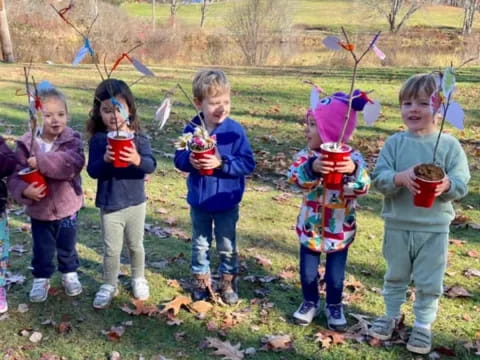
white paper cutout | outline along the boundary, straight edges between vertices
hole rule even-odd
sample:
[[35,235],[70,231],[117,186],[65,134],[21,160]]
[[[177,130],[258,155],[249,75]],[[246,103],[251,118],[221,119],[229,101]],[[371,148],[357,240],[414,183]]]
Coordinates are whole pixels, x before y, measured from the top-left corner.
[[453,68],[451,67],[446,67],[444,71],[442,79],[442,91],[446,101],[448,101],[449,97],[451,98],[451,95],[455,89],[455,82],[456,82]]
[[323,43],[328,49],[336,51],[341,49],[340,43],[340,39],[338,37],[332,36],[327,36],[323,41]]
[[[464,116],[465,118],[464,112],[462,108],[458,103],[454,102],[450,102],[448,109],[446,109],[446,104],[442,104],[441,106],[441,110],[440,112],[442,116],[444,116],[446,121],[448,121],[451,125],[460,130],[464,130]],[[445,114],[445,110],[447,110],[446,114],[446,117]]]
[[163,128],[167,121],[170,115],[172,106],[171,103],[170,98],[167,97],[162,103],[160,107],[156,111],[154,119],[156,123],[160,124],[159,127],[159,131]]
[[310,95],[310,108],[311,110],[315,110],[319,102],[319,91],[317,87],[315,86],[313,86]]
[[377,100],[373,100],[373,103],[367,102],[364,108],[363,113],[364,120],[367,125],[370,126],[377,120],[380,115],[381,111],[381,105],[379,101]]

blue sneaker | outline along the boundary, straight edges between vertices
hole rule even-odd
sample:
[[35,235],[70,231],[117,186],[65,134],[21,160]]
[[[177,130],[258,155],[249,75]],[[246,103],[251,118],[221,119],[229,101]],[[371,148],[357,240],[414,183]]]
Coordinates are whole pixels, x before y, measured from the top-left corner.
[[315,303],[311,301],[303,301],[302,303],[293,315],[296,323],[300,325],[305,326],[309,325],[318,314],[320,309],[319,302]]

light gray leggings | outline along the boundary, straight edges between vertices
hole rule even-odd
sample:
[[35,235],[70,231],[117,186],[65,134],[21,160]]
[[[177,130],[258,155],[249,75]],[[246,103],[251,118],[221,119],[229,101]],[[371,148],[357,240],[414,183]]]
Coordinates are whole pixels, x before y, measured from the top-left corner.
[[124,239],[125,239],[130,258],[132,278],[137,278],[144,277],[145,259],[145,253],[143,244],[144,234],[144,228],[146,209],[146,202],[138,205],[115,211],[107,211],[101,210],[101,225],[104,244],[104,256],[103,260],[104,270],[104,282],[116,287],[120,266],[120,257]]

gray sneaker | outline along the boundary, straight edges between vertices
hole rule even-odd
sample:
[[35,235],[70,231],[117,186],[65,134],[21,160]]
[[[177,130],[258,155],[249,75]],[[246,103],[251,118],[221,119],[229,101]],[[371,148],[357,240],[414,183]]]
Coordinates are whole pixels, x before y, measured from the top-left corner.
[[148,299],[150,295],[148,283],[146,279],[144,278],[133,278],[132,281],[132,291],[135,298],[139,300],[146,300]]
[[114,297],[118,294],[118,290],[117,287],[115,287],[109,284],[102,284],[98,292],[96,293],[95,298],[93,303],[93,307],[97,309],[104,309],[109,306],[113,298]]
[[35,278],[32,285],[32,289],[30,291],[29,296],[30,302],[43,302],[47,299],[50,286],[50,283],[48,278]]
[[337,331],[344,331],[347,326],[347,322],[345,318],[343,308],[343,304],[336,304],[334,305],[330,304],[326,304],[325,309],[325,314],[327,321],[327,325],[330,330]]
[[369,331],[371,336],[383,341],[388,340],[392,337],[394,330],[396,326],[396,318],[387,316],[382,316],[374,321],[373,325]]
[[315,303],[310,301],[303,301],[293,315],[296,323],[303,326],[307,326],[313,321],[314,317],[318,315],[320,308],[319,303]]
[[77,272],[72,272],[68,273],[64,273],[62,276],[62,284],[65,290],[65,293],[69,296],[75,296],[79,295],[82,291],[82,286],[78,278],[78,276]]

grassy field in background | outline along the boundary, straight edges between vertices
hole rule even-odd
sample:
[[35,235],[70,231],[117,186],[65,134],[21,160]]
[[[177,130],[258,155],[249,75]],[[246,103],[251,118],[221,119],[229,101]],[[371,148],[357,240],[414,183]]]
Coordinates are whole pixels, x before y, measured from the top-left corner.
[[[310,29],[329,30],[334,30],[343,25],[348,28],[353,28],[358,32],[364,30],[388,30],[388,24],[386,18],[360,0],[291,0],[290,4],[293,14],[293,24],[303,26]],[[463,18],[463,9],[445,6],[427,6],[416,12],[408,22],[406,26],[440,27],[446,29],[461,29]],[[213,3],[208,8],[205,29],[210,30],[225,26],[224,21],[232,7],[231,3]],[[177,22],[188,25],[200,25],[200,5],[195,4],[181,6],[177,13]],[[152,5],[143,3],[126,3],[122,6],[128,14],[148,18],[152,18]],[[156,17],[159,24],[166,24],[170,16],[170,5],[157,3],[156,10]],[[478,22],[474,22],[474,28],[480,26]]]
[[[253,359],[411,359],[404,346],[376,347],[351,341],[323,350],[315,340],[315,334],[326,326],[322,315],[309,328],[294,325],[291,316],[302,299],[298,275],[265,283],[252,283],[244,278],[249,275],[272,276],[298,267],[298,242],[293,228],[299,208],[301,196],[286,187],[284,174],[295,152],[305,145],[301,123],[308,101],[310,88],[301,82],[309,78],[330,93],[348,89],[350,70],[332,70],[317,68],[225,68],[232,84],[232,117],[244,124],[256,155],[258,169],[249,181],[242,205],[238,231],[239,245],[243,270],[240,283],[241,303],[233,307],[216,307],[202,321],[183,309],[178,316],[183,322],[180,326],[169,326],[164,318],[128,315],[118,307],[130,301],[128,266],[122,265],[121,292],[107,311],[94,311],[91,304],[102,278],[102,248],[98,212],[94,205],[95,183],[86,173],[82,173],[86,203],[79,216],[78,248],[81,260],[80,276],[85,292],[73,300],[62,293],[58,272],[53,278],[53,286],[59,291],[40,304],[29,304],[27,295],[33,279],[28,268],[31,255],[31,233],[18,231],[28,220],[26,216],[12,214],[10,221],[12,245],[23,245],[27,252],[23,254],[11,253],[10,272],[27,276],[26,283],[13,285],[9,293],[9,318],[0,321],[0,353],[17,355],[16,359],[38,359],[48,353],[72,359],[104,359],[117,350],[123,359],[155,359],[160,354],[169,359],[220,359],[202,345],[207,336],[225,338],[233,344],[241,343],[241,349],[261,347],[261,338],[267,335],[289,334],[295,347],[287,352],[258,351]],[[147,187],[148,199],[147,224],[177,230],[177,235],[161,238],[146,232],[147,275],[151,288],[150,304],[162,304],[185,292],[169,285],[168,279],[176,279],[182,284],[189,279],[190,242],[181,233],[189,234],[190,228],[184,175],[175,170],[172,163],[173,141],[195,112],[180,93],[174,97],[174,111],[164,130],[158,133],[150,122],[165,92],[178,82],[189,90],[195,68],[168,68],[152,67],[158,78],[145,80],[133,87],[145,131],[151,136],[159,166]],[[452,228],[451,238],[466,241],[464,245],[451,245],[445,285],[461,285],[473,295],[469,298],[441,298],[439,318],[433,327],[435,347],[443,346],[455,351],[457,359],[473,359],[462,343],[474,340],[480,330],[480,293],[477,277],[466,278],[462,273],[467,268],[480,269],[480,259],[466,255],[470,251],[480,252],[479,230]],[[350,250],[347,273],[363,285],[352,293],[347,289],[345,294],[359,296],[347,305],[347,312],[376,316],[383,312],[383,300],[379,293],[385,268],[381,252],[383,229],[380,194],[373,190],[360,201],[357,238]],[[401,127],[397,102],[397,94],[401,83],[411,74],[429,69],[373,68],[360,70],[357,85],[364,90],[375,89],[373,96],[382,102],[383,117],[372,127],[365,127],[362,119],[352,142],[373,162],[382,140]],[[464,107],[467,117],[466,130],[462,132],[446,127],[461,140],[469,156],[472,173],[469,196],[454,205],[457,210],[478,223],[480,218],[480,164],[478,154],[480,135],[480,113],[477,100],[480,95],[480,68],[466,68],[459,74],[456,100]],[[93,92],[100,78],[92,67],[33,65],[32,73],[37,81],[47,79],[66,93],[72,118],[71,126],[82,132],[92,101]],[[24,89],[22,65],[2,65],[0,69],[0,133],[12,139],[26,130],[26,98],[15,94],[16,89]],[[232,311],[245,314],[241,322],[223,334],[212,328],[212,323],[221,328],[223,320]],[[126,321],[132,321],[119,341],[109,341],[102,332]],[[138,78],[130,67],[122,66],[114,75],[130,83]],[[24,329],[41,331],[43,340],[35,345],[19,333]],[[72,329],[65,334],[48,324],[46,320],[69,323]],[[272,268],[264,268],[254,260],[258,254],[272,260]],[[404,308],[407,326],[412,324],[412,302],[408,301]],[[18,304],[28,304],[28,312],[17,311]],[[253,301],[260,293],[267,295],[263,302]],[[169,265],[159,269],[156,264],[167,260]],[[348,315],[349,324],[354,325],[357,321]],[[125,253],[121,261],[128,263]]]

